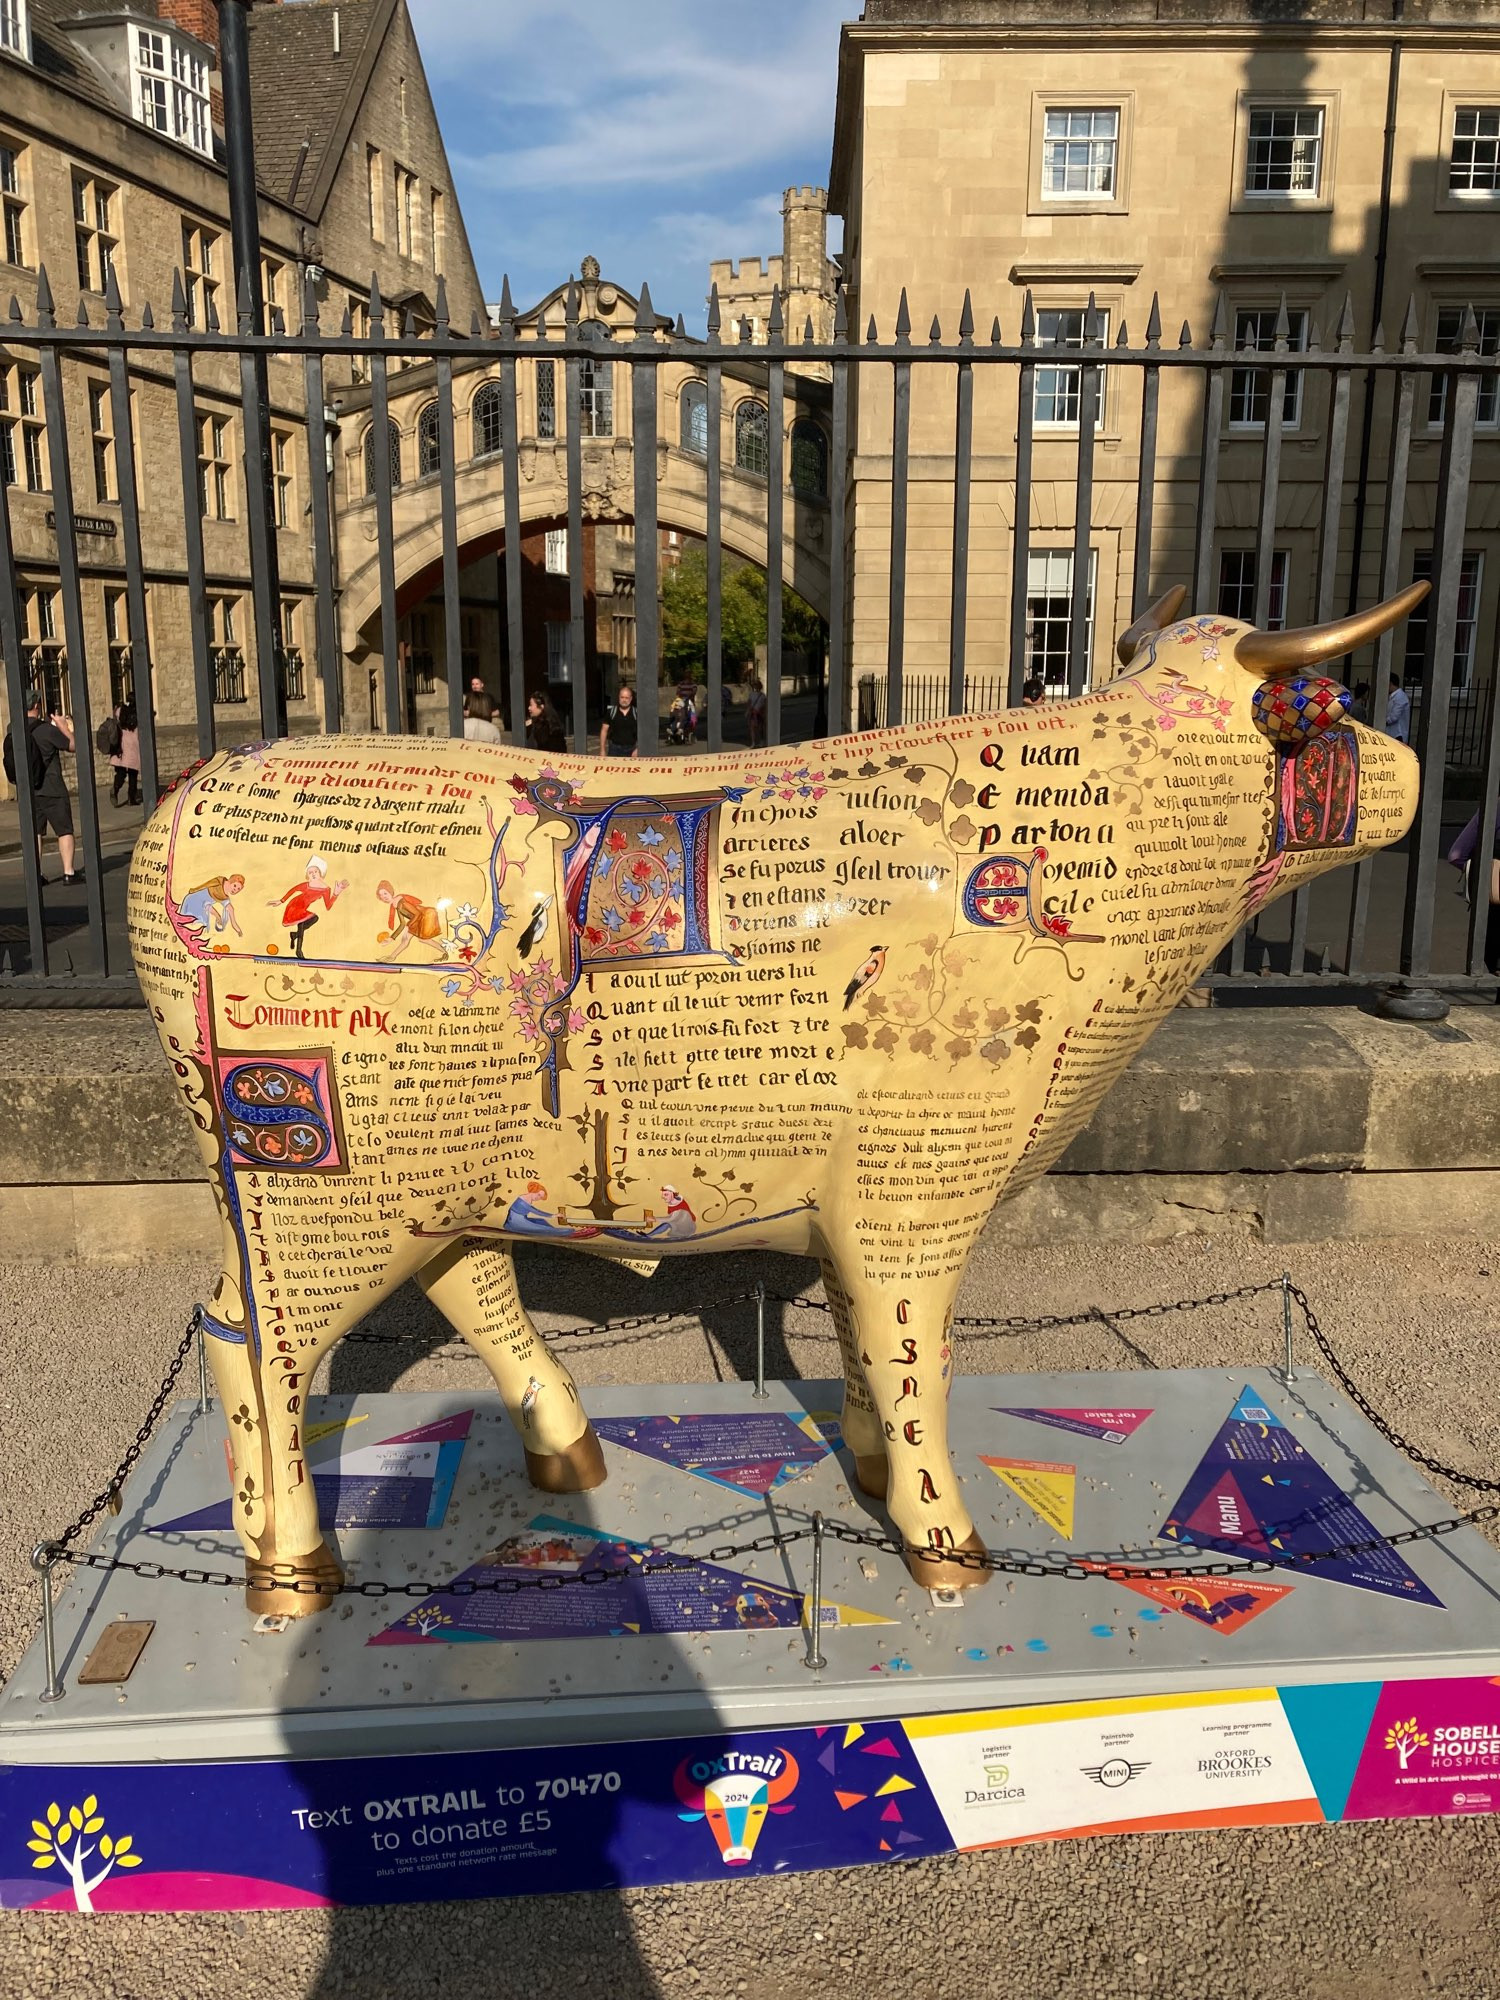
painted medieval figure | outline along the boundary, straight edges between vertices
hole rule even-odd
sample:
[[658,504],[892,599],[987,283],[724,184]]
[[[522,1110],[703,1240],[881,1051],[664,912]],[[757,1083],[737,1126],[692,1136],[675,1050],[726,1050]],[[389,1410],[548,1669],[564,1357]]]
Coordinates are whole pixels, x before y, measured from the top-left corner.
[[[1249,916],[1274,896],[1403,836],[1416,810],[1417,759],[1390,735],[1348,722],[1349,694],[1316,670],[1399,621],[1426,592],[1419,584],[1385,606],[1330,627],[1266,634],[1224,617],[1180,617],[1176,590],[1121,638],[1122,678],[1078,698],[787,748],[610,764],[461,740],[304,738],[217,757],[165,798],[134,852],[131,903],[140,979],[162,1029],[219,1198],[224,1270],[204,1323],[222,1399],[247,1417],[233,1428],[235,1507],[255,1610],[316,1611],[340,1581],[319,1527],[302,1426],[318,1358],[373,1305],[411,1275],[485,1359],[518,1430],[532,1483],[553,1493],[597,1486],[606,1464],[571,1377],[548,1351],[519,1301],[509,1244],[536,1237],[633,1263],[732,1247],[820,1257],[846,1374],[843,1431],[858,1486],[887,1505],[915,1573],[927,1585],[982,1583],[977,1540],[947,1448],[950,1313],[970,1249],[996,1203],[1047,1171],[1137,1050]],[[314,973],[208,927],[238,881],[271,903]],[[280,834],[339,841],[356,895],[317,858],[284,894],[259,817]],[[390,912],[384,939],[437,944],[431,919],[447,909],[443,962],[372,956],[371,902]]]

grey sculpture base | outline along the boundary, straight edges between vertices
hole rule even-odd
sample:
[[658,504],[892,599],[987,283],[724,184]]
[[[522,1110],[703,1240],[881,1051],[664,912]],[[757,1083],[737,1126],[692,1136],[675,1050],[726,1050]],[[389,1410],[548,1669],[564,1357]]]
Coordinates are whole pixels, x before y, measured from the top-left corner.
[[[936,1604],[892,1555],[826,1542],[824,1599],[891,1620],[823,1630],[824,1668],[808,1670],[806,1633],[795,1628],[390,1646],[366,1644],[416,1602],[350,1597],[279,1632],[255,1633],[240,1591],[77,1569],[56,1605],[63,1699],[45,1704],[41,1644],[30,1649],[0,1698],[0,1765],[280,1759],[610,1741],[1103,1698],[1500,1674],[1500,1555],[1471,1530],[1401,1550],[1443,1609],[1380,1594],[1304,1569],[1257,1580],[1291,1584],[1292,1592],[1234,1631],[1207,1626],[1110,1581],[996,1577],[952,1607]],[[1159,1536],[1168,1514],[1247,1382],[1382,1534],[1454,1512],[1320,1377],[1239,1369],[961,1378],[952,1402],[953,1461],[981,1536],[993,1549],[1095,1555],[1182,1547]],[[541,1513],[694,1556],[824,1515],[885,1531],[884,1511],[852,1489],[844,1452],[758,1499],[606,1442],[609,1481],[586,1496],[542,1496],[527,1485],[519,1440],[495,1397],[475,1392],[323,1399],[312,1421],[352,1416],[371,1442],[464,1409],[475,1411],[445,1523],[440,1529],[339,1529],[328,1536],[352,1577],[450,1579]],[[229,1532],[160,1536],[144,1528],[220,1502],[228,1491],[223,1414],[182,1401],[167,1415],[95,1548],[140,1560],[240,1571],[239,1544]],[[730,1412],[837,1413],[838,1384],[771,1384],[769,1401],[755,1401],[750,1384],[593,1388],[586,1399],[594,1417]],[[980,1460],[979,1454],[1075,1466],[1075,1536],[1065,1543]],[[82,1686],[76,1676],[106,1625],[119,1618],[156,1623],[139,1663],[124,1685]],[[1000,1413],[1000,1408],[1109,1408],[1150,1408],[1153,1414],[1124,1443],[1109,1443]],[[810,1589],[812,1545],[806,1541],[725,1563],[766,1585]]]

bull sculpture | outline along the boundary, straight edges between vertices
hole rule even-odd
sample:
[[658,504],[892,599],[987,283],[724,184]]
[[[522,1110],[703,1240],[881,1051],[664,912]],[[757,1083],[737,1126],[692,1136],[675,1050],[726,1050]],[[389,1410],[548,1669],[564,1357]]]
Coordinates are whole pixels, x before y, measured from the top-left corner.
[[885,1502],[922,1583],[975,1585],[984,1574],[953,1556],[980,1547],[948,1455],[949,1320],[969,1250],[996,1203],[1048,1169],[1143,1042],[1246,920],[1272,898],[1405,834],[1415,812],[1417,761],[1404,746],[1347,720],[1349,695],[1313,670],[1398,622],[1426,591],[1420,586],[1337,625],[1269,634],[1217,616],[1181,619],[1175,590],[1120,639],[1121,677],[1077,699],[803,745],[683,759],[604,763],[474,743],[406,737],[279,740],[219,754],[178,782],[137,844],[129,891],[135,961],[202,1148],[222,1217],[223,1272],[204,1324],[233,1449],[234,1505],[253,1610],[319,1610],[342,1579],[319,1528],[305,1429],[313,1372],[334,1341],[410,1276],[481,1355],[519,1432],[532,1485],[553,1494],[597,1487],[606,1465],[573,1383],[521,1306],[509,1246],[538,1240],[652,1269],[660,1256],[755,1248],[819,1258],[843,1349],[844,1435],[859,1488]]

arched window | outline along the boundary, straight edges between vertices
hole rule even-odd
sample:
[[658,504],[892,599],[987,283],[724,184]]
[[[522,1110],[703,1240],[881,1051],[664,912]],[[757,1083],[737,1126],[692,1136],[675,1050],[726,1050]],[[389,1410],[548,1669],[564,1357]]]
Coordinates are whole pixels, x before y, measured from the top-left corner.
[[[402,476],[401,447],[401,432],[397,423],[391,419],[387,424],[387,445],[390,483],[392,488],[400,487]],[[374,495],[377,490],[377,432],[372,424],[365,435],[364,452],[365,490],[367,495]]]
[[824,432],[818,424],[808,419],[794,421],[791,433],[791,485],[794,492],[805,497],[824,499],[827,493],[828,449]]
[[441,464],[441,454],[438,404],[433,402],[424,407],[420,413],[417,428],[418,476],[423,477],[439,471]]
[[[613,435],[612,403],[613,361],[606,353],[597,360],[583,359],[580,368],[581,408],[581,432],[583,436],[608,437]],[[579,339],[609,347],[609,330],[600,322],[584,322],[579,329]]]
[[762,476],[767,476],[769,463],[769,422],[767,406],[748,398],[738,405],[735,412],[735,463],[738,468]]
[[679,398],[680,424],[680,445],[683,450],[705,458],[708,446],[706,394],[705,384],[689,380],[682,389]]
[[472,456],[477,459],[498,454],[502,448],[502,403],[500,387],[497,383],[491,382],[482,386],[476,394],[471,405],[473,434],[472,445]]

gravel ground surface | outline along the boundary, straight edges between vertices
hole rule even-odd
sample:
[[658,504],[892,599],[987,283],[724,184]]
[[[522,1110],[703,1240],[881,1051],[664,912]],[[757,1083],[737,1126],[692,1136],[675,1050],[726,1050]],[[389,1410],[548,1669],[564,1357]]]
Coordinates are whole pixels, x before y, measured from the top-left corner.
[[[1120,1838],[1030,1847],[914,1865],[635,1892],[351,1911],[100,1918],[0,1916],[0,1993],[8,2000],[87,1992],[93,2000],[442,1995],[444,2000],[626,2000],[658,1995],[780,2000],[793,1990],[891,2000],[1137,2000],[1500,2000],[1500,1920],[1491,1893],[1500,1856],[1500,1819]],[[1493,1391],[1500,1243],[1313,1245],[1284,1252],[1249,1243],[1013,1253],[993,1230],[974,1257],[959,1311],[1005,1314],[1133,1305],[1205,1294],[1293,1270],[1358,1380],[1428,1451],[1484,1473],[1500,1469],[1500,1417]],[[182,1263],[143,1270],[0,1268],[0,1418],[7,1447],[0,1497],[0,1664],[9,1667],[32,1636],[36,1603],[21,1550],[39,1529],[65,1520],[128,1443],[191,1304],[213,1280],[207,1268]],[[1277,1359],[1276,1302],[1260,1299],[1200,1313],[1071,1330],[1040,1338],[966,1341],[960,1362],[970,1372],[1052,1367],[1142,1367]],[[523,1290],[542,1324],[568,1325],[737,1292],[759,1275],[786,1293],[816,1291],[817,1268],[784,1260],[722,1258],[669,1264],[650,1282],[586,1261],[539,1253],[521,1258]],[[568,1349],[580,1382],[702,1380],[753,1372],[753,1315],[744,1305],[636,1345]],[[371,1322],[424,1334],[413,1349],[347,1348],[332,1359],[335,1389],[431,1388],[475,1381],[477,1362],[433,1355],[447,1331],[410,1289]],[[775,1312],[768,1370],[786,1376],[835,1373],[821,1315]]]

